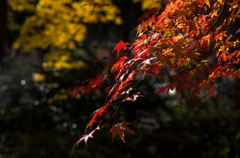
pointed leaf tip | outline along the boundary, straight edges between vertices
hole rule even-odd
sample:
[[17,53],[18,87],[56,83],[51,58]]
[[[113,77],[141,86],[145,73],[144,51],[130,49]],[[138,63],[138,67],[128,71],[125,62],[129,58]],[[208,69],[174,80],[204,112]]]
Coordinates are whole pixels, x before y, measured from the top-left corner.
[[127,47],[126,47],[129,43],[126,42],[125,44],[123,41],[119,41],[121,42],[117,43],[113,51],[113,53],[116,49],[117,51],[117,53],[118,57],[121,50],[122,49],[126,50]]
[[89,138],[93,138],[93,134],[96,130],[100,130],[100,127],[99,126],[96,128],[88,134],[83,135],[74,145],[73,148],[77,145],[77,147],[79,143],[83,140],[85,141],[86,147],[87,145],[87,140],[88,142]]
[[125,131],[129,132],[134,133],[126,126],[133,123],[125,122],[125,120],[123,121],[120,123],[113,125],[112,127],[108,133],[111,132],[112,132],[112,142],[114,138],[114,137],[118,134],[124,143],[125,143],[124,136],[124,131]]
[[208,6],[210,9],[210,4],[209,0],[204,0],[205,2]]

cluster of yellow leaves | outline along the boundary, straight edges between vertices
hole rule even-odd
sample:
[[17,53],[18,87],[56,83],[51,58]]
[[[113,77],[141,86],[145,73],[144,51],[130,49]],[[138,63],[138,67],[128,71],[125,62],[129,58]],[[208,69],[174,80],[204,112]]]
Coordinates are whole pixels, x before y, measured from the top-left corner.
[[25,10],[33,12],[35,9],[35,4],[37,0],[8,0],[8,4],[11,6],[13,11],[15,11],[20,12]]
[[145,10],[153,8],[160,8],[163,0],[132,0],[133,3],[141,2],[142,11],[143,10]]
[[[67,100],[69,95],[68,92],[67,94],[65,89],[61,89],[60,93],[55,94],[53,97],[48,99],[48,104],[52,104],[54,101],[58,101]],[[79,97],[80,99],[80,94]]]
[[[20,30],[20,35],[18,39],[14,42],[13,46],[16,50],[22,44],[24,44],[24,49],[26,52],[33,48],[38,47],[44,49],[51,45],[55,46],[62,49],[68,49],[72,50],[76,48],[74,41],[80,42],[84,40],[86,35],[87,29],[84,23],[96,23],[100,22],[105,23],[109,21],[113,21],[117,24],[122,24],[122,18],[117,14],[120,14],[120,10],[109,0],[84,0],[80,1],[64,0],[40,0],[36,2],[35,0],[9,0],[9,4],[13,11],[21,11],[25,10],[30,11],[34,13],[33,15],[26,18]],[[93,5],[95,3],[102,5],[95,6]]]
[[56,52],[51,52],[44,55],[45,61],[43,63],[43,68],[46,70],[57,69],[55,70],[68,69],[80,69],[85,67],[85,63],[84,62],[80,60],[81,61],[73,61],[73,59],[70,52],[66,51],[54,51]]
[[[8,0],[8,3],[12,11],[8,11],[8,28],[12,30],[20,30],[20,34],[13,44],[13,49],[18,49],[22,44],[24,47],[24,51],[27,52],[33,48],[38,48],[45,49],[50,46],[62,50],[48,53],[44,55],[44,61],[42,65],[44,70],[78,69],[86,67],[83,61],[74,61],[71,55],[72,54],[66,50],[72,50],[76,49],[76,43],[84,40],[87,32],[87,28],[85,23],[99,23],[97,22],[105,23],[111,21],[118,25],[124,23],[119,15],[121,11],[112,2],[111,0],[83,0],[79,1],[65,0]],[[26,18],[22,26],[14,22],[14,17],[16,13],[26,11],[32,14]],[[45,80],[44,74],[37,73],[33,73],[33,82],[41,82]]]
[[[122,24],[122,20],[121,19],[117,14],[120,14],[120,10],[114,5],[113,4],[111,0],[83,0],[81,1],[72,3],[72,7],[76,10],[76,16],[80,17],[81,21],[85,23],[95,23],[100,22],[105,23],[109,21],[114,21],[116,25],[117,24]],[[94,6],[94,3],[97,3],[97,6]]]
[[19,30],[21,27],[21,25],[14,22],[14,13],[9,11],[7,13],[7,21],[8,21],[7,25],[8,29],[13,30]]
[[[80,60],[77,61],[73,59],[71,53],[67,51],[56,51],[54,52],[50,52],[44,55],[44,62],[42,63],[43,69],[47,71],[49,70],[53,70],[70,69],[80,69],[85,67],[86,66],[84,62]],[[41,82],[45,81],[45,75],[40,73],[33,73],[33,81],[36,82]],[[52,88],[51,86],[50,90]]]
[[[48,98],[48,104],[52,104],[54,102],[58,101],[67,100],[68,98],[68,96],[70,96],[71,91],[67,89],[62,88],[60,91],[56,92],[55,93],[52,97]],[[49,84],[48,87],[49,89],[53,88],[52,86],[54,85]],[[81,97],[80,93],[78,97],[81,98]]]

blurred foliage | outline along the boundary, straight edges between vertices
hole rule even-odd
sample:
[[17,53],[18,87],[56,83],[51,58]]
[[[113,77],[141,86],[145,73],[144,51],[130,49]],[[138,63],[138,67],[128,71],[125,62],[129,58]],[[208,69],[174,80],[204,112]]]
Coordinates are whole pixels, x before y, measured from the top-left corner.
[[[151,76],[137,87],[145,96],[134,103],[130,102],[124,102],[117,115],[120,121],[124,119],[134,124],[130,127],[135,134],[126,134],[125,145],[118,137],[111,143],[111,135],[107,133],[111,125],[100,130],[94,138],[88,142],[88,148],[82,143],[72,151],[72,146],[83,133],[92,112],[103,105],[106,97],[105,92],[98,88],[94,93],[83,95],[79,94],[77,99],[70,98],[72,90],[80,85],[84,80],[93,76],[101,71],[106,61],[102,60],[103,56],[114,58],[111,53],[115,43],[120,40],[133,42],[135,35],[131,33],[137,25],[137,20],[142,14],[141,10],[159,6],[161,2],[156,0],[135,0],[131,1],[99,0],[8,0],[8,21],[7,54],[1,61],[0,88],[0,125],[1,129],[0,136],[0,158],[63,157],[94,157],[98,158],[109,157],[167,157],[202,157],[221,158],[225,157],[234,158],[240,157],[239,147],[240,133],[239,123],[240,119],[239,113],[240,91],[239,81],[219,81],[218,99],[199,97],[195,100],[187,94],[173,92],[171,95],[155,95],[156,88],[165,83]],[[102,119],[109,119],[110,115],[105,115]],[[93,7],[93,3],[104,4]]]
[[152,8],[160,8],[163,0],[132,0],[133,2],[134,3],[141,2],[142,10],[146,10]]
[[59,70],[66,68],[64,69],[80,69],[85,67],[85,63],[82,61],[81,60],[79,61],[72,62],[73,58],[71,55],[71,53],[67,51],[54,51],[56,52],[51,52],[44,55],[44,59],[43,66],[44,70],[54,69]]
[[[81,1],[63,0],[38,0],[40,1],[32,0],[9,0],[8,2],[11,7],[12,11],[19,12],[28,11],[30,16],[26,17],[25,21],[20,29],[20,35],[13,44],[13,46],[15,49],[19,48],[21,44],[24,44],[24,50],[28,51],[32,48],[40,47],[44,49],[51,45],[63,49],[68,49],[72,50],[76,49],[75,42],[80,42],[84,40],[86,35],[87,29],[85,23],[96,23],[100,22],[105,23],[109,21],[115,21],[116,24],[122,24],[121,18],[117,16],[121,11],[109,0],[91,0],[93,1],[85,0]],[[93,3],[106,4],[108,5],[99,5],[96,7],[92,6]]]

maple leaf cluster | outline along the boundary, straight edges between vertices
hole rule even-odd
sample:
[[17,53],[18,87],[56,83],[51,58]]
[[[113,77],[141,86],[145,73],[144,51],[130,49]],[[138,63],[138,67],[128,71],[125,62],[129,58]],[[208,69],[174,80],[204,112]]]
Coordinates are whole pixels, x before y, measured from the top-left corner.
[[[96,78],[83,83],[81,87],[74,90],[72,96],[76,96],[80,92],[87,93],[96,88],[105,88],[108,101],[99,109],[94,113],[86,128],[92,129],[93,125],[101,121],[100,118],[103,114],[109,114],[116,120],[115,115],[121,103],[125,101],[135,101],[138,97],[142,97],[139,92],[134,92],[137,84],[148,76],[155,76],[159,79],[164,80],[167,84],[158,88],[156,94],[164,94],[174,89],[178,91],[183,90],[184,92],[188,90],[194,99],[198,93],[200,95],[206,92],[205,96],[216,98],[215,90],[218,88],[215,83],[220,78],[226,77],[234,79],[240,77],[240,69],[234,68],[239,64],[240,58],[239,41],[229,32],[226,27],[235,23],[240,17],[239,0],[215,0],[211,1],[207,0],[172,0],[162,8],[158,9],[151,9],[145,12],[143,18],[138,20],[141,22],[136,29],[138,38],[131,44],[121,41],[117,44],[113,51],[117,51],[117,55],[120,59],[116,62],[109,59],[112,63],[106,65],[111,72],[105,72],[105,75],[98,74]],[[109,132],[113,132],[112,139],[118,134],[125,143],[123,131],[131,132],[127,125],[131,124],[124,121],[112,126]],[[125,56],[119,57],[119,51],[127,49],[128,44],[130,49]],[[82,140],[86,142],[95,130],[93,130],[88,136],[84,135],[78,142]],[[212,64],[208,59],[210,55],[214,56],[216,60]],[[114,110],[110,110],[110,105],[117,104],[118,108]],[[113,85],[107,85],[110,79],[115,81]]]

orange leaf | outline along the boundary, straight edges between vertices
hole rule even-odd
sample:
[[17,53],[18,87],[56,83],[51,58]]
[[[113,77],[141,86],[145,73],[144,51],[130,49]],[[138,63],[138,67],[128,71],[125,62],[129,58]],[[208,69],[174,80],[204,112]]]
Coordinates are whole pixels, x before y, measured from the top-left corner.
[[131,123],[123,121],[122,122],[114,125],[112,127],[108,133],[111,132],[112,132],[112,142],[114,138],[117,134],[120,136],[124,143],[125,143],[124,136],[124,131],[125,131],[129,132],[134,133],[126,126],[133,123]]
[[210,4],[209,0],[204,0],[205,2],[208,6],[210,9]]
[[222,32],[215,36],[216,43],[219,39],[222,40],[222,37],[229,37],[224,33],[228,31],[222,31]]
[[240,78],[240,70],[236,70],[231,76],[231,78],[235,79],[236,78]]

